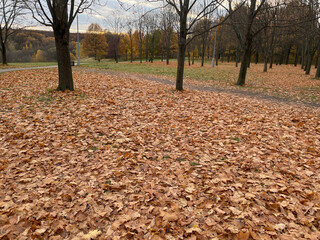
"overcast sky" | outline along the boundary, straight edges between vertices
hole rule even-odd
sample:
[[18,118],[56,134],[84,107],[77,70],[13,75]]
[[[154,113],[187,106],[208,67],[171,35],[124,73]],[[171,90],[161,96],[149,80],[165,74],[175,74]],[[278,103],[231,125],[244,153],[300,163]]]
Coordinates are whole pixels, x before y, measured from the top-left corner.
[[[93,6],[92,10],[87,11],[79,15],[79,32],[86,32],[89,25],[93,23],[97,23],[104,29],[109,31],[113,31],[113,28],[112,28],[115,17],[121,18],[125,22],[126,19],[135,17],[135,14],[137,17],[137,8],[143,8],[149,10],[152,8],[157,6],[157,3],[151,3],[144,0],[122,0],[121,2],[123,6],[121,8],[119,1],[115,0],[106,0],[103,5],[97,5]],[[35,29],[52,31],[52,28],[43,26],[32,21],[31,27],[27,27],[30,29]],[[70,32],[77,32],[77,20],[75,19],[71,27]]]

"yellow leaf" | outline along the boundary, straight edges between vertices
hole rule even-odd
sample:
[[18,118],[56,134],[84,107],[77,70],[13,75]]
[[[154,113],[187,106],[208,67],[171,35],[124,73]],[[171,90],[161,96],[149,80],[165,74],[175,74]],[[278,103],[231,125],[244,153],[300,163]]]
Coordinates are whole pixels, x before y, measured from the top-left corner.
[[97,239],[98,236],[101,235],[101,231],[97,230],[93,230],[89,232],[89,233],[82,236],[83,239],[92,240]]

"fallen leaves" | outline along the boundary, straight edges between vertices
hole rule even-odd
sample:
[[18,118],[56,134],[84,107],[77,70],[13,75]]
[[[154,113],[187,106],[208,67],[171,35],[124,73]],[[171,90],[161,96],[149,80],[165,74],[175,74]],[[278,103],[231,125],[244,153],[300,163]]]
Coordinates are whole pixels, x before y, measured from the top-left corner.
[[78,91],[65,93],[46,91],[56,85],[56,74],[52,69],[19,73],[1,74],[0,89],[6,88],[10,90],[1,91],[0,126],[0,238],[7,239],[237,239],[319,239],[320,196],[319,177],[320,162],[319,109],[306,108],[281,105],[230,95],[192,91],[176,92],[165,86],[140,80],[116,78],[84,72],[74,72]]

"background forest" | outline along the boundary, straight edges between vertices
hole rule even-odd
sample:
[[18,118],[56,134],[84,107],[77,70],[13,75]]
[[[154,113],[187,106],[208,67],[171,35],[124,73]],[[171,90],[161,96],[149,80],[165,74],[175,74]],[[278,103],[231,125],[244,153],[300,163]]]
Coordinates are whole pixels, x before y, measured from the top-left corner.
[[[253,40],[250,55],[253,62],[269,62],[270,68],[275,61],[276,64],[301,63],[305,68],[312,63],[317,64],[319,56],[319,30],[318,15],[316,4],[312,5],[297,1],[291,1],[287,3],[272,7],[265,3],[257,14],[252,29]],[[151,61],[155,59],[168,60],[177,57],[178,47],[178,35],[177,18],[170,9],[160,11],[155,11],[139,16],[135,19],[126,20],[119,18],[111,21],[117,22],[117,26],[112,31],[102,30],[103,26],[92,24],[85,33],[80,33],[80,50],[82,58],[91,57],[96,57],[93,49],[98,47],[89,41],[83,41],[90,34],[99,38],[103,34],[106,44],[100,50],[99,60],[103,58],[112,59],[116,61]],[[216,65],[218,60],[239,62],[244,50],[241,41],[245,34],[246,16],[249,6],[243,6],[218,27],[213,29],[207,28],[215,22],[223,21],[224,17],[215,18],[208,16],[195,24],[192,29],[192,33],[188,37],[191,41],[187,48],[187,55],[190,65],[196,59],[201,59],[203,63],[207,59],[212,59],[214,45],[216,46],[215,53]],[[53,32],[29,30],[21,30],[8,40],[8,62],[56,61],[56,54]],[[75,59],[77,54],[76,33],[70,33],[70,49],[71,59]],[[94,26],[98,29],[92,30]]]

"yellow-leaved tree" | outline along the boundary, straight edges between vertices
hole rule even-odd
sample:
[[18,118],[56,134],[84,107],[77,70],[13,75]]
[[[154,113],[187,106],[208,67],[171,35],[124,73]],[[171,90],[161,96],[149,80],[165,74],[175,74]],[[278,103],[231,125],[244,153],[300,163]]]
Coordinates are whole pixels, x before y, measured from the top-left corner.
[[83,48],[85,52],[88,56],[93,56],[96,60],[100,61],[107,52],[108,46],[106,39],[105,33],[102,29],[99,24],[94,23],[89,26],[86,34],[85,35],[83,42]]

